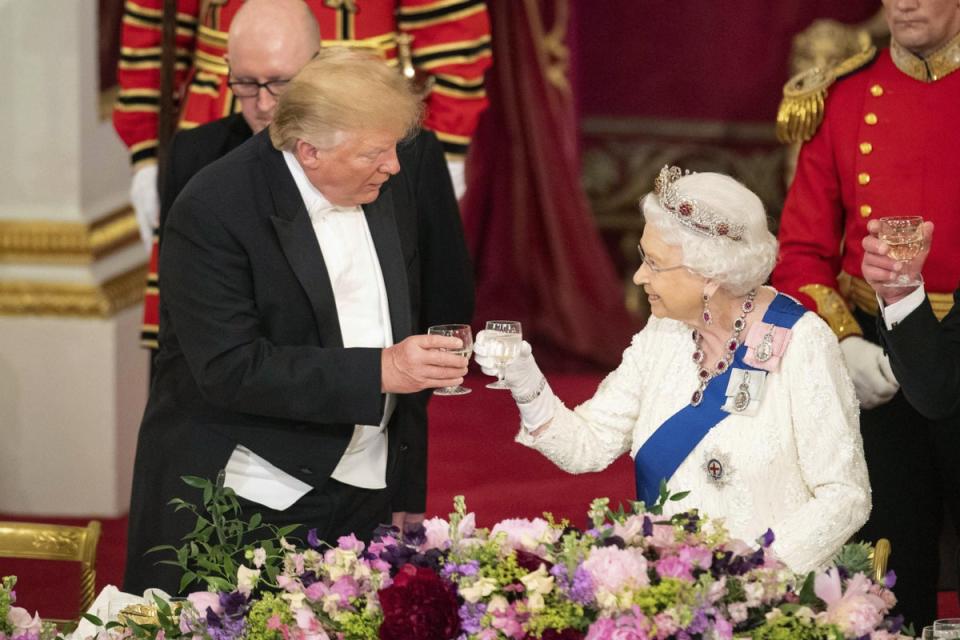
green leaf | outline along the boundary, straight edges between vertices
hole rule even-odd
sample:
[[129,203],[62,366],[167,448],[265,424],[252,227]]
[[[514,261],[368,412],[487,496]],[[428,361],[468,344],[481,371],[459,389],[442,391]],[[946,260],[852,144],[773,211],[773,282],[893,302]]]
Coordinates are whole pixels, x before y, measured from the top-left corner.
[[169,603],[158,595],[154,593],[154,600],[156,604],[158,611],[162,614],[167,616],[171,615],[171,609]]
[[105,626],[102,620],[96,616],[88,613],[84,613],[81,617],[90,622],[94,625],[98,627]]
[[259,512],[255,512],[251,517],[249,521],[249,527],[251,530],[259,528],[261,525],[262,520],[262,516]]
[[820,599],[816,595],[814,591],[815,572],[810,572],[805,579],[802,587],[799,592],[799,604],[807,606],[817,606],[822,604]]
[[206,487],[211,486],[211,482],[205,478],[194,476],[181,476],[181,480],[189,486],[199,489],[203,489]]
[[304,525],[294,524],[281,527],[277,530],[278,537],[285,537]]
[[181,578],[180,583],[178,590],[179,592],[183,592],[186,588],[188,586],[193,582],[196,577],[196,575],[190,572],[184,574]]
[[690,493],[690,491],[684,491],[672,495],[670,498],[671,501],[678,501],[682,500],[687,497]]

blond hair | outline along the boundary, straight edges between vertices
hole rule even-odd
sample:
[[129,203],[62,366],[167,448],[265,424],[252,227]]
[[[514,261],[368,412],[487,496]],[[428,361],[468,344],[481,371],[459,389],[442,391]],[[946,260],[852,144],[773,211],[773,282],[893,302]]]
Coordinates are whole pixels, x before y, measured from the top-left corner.
[[294,77],[280,98],[269,130],[273,147],[291,152],[299,138],[325,150],[337,145],[344,133],[377,130],[394,131],[399,138],[412,134],[419,125],[423,111],[422,101],[404,77],[380,58],[370,53],[343,48],[331,48],[323,50]]

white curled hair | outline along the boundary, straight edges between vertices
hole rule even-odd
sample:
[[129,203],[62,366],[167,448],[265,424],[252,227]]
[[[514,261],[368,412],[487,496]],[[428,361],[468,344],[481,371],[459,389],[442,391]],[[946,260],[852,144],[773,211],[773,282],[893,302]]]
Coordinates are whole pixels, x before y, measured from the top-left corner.
[[665,242],[681,249],[683,264],[693,271],[715,282],[735,296],[743,295],[766,282],[776,262],[778,242],[768,228],[766,212],[760,199],[746,187],[731,177],[716,173],[694,173],[682,177],[675,182],[676,188],[684,195],[706,206],[731,225],[743,225],[743,236],[738,242],[728,237],[712,237],[699,234],[680,223],[673,214],[662,207],[656,194],[650,193],[641,200],[641,208],[646,224],[652,224],[661,234]]

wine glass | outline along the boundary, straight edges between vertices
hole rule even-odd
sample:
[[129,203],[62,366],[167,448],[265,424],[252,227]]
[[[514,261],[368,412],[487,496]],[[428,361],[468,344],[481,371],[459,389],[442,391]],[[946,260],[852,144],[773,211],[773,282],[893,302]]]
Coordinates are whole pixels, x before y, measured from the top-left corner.
[[919,635],[920,640],[935,640],[934,630],[933,632],[933,626],[926,626],[922,628],[920,636]]
[[[463,346],[459,349],[446,349],[444,350],[470,359],[473,349],[473,338],[471,329],[469,325],[461,324],[447,324],[445,325],[437,325],[429,327],[427,331],[428,335],[439,335],[460,338]],[[460,385],[453,387],[447,387],[437,388],[432,392],[436,395],[450,396],[463,395],[470,393],[472,389]]]
[[960,618],[946,618],[933,621],[933,637],[937,639],[956,639],[960,638]]
[[[907,216],[903,217],[884,217],[880,219],[879,239],[888,245],[888,256],[900,263],[903,268],[920,253],[923,248],[923,233],[922,228],[923,218],[918,216]],[[893,287],[914,287],[921,283],[916,274],[901,272],[894,281],[889,282],[884,286]]]
[[497,381],[487,384],[485,388],[494,389],[510,389],[504,380],[506,367],[519,353],[522,339],[521,323],[517,321],[487,321],[485,328],[488,334],[488,340],[490,340],[494,358],[497,364]]

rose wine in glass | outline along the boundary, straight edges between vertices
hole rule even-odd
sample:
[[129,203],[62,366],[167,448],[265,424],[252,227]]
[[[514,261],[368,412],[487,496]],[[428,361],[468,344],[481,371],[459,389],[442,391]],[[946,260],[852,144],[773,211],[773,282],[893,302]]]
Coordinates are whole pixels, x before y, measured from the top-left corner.
[[506,366],[519,354],[522,338],[521,322],[515,321],[488,321],[485,327],[490,337],[493,356],[497,364],[497,381],[487,384],[485,388],[494,389],[510,389],[504,380]]
[[[463,346],[459,349],[447,349],[444,350],[465,357],[469,359],[473,350],[473,338],[471,329],[469,325],[461,324],[449,324],[447,325],[438,325],[429,327],[427,333],[431,335],[440,335],[454,337],[461,339]],[[470,393],[472,389],[460,385],[452,387],[445,387],[437,388],[432,392],[436,395],[452,396],[463,395]]]
[[[880,219],[880,228],[879,237],[888,247],[888,256],[902,265],[903,270],[923,250],[923,234],[922,230],[923,218],[918,216],[907,216],[903,217],[884,217]],[[922,283],[915,273],[911,274],[902,271],[893,282],[885,284],[890,287],[913,287]]]

